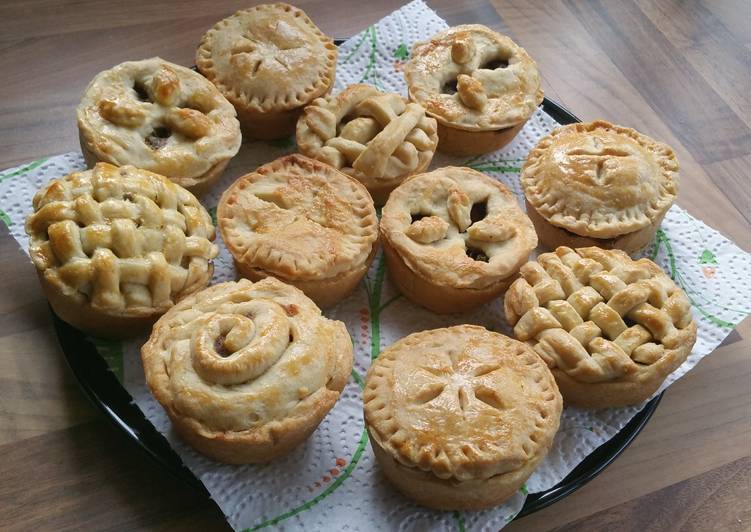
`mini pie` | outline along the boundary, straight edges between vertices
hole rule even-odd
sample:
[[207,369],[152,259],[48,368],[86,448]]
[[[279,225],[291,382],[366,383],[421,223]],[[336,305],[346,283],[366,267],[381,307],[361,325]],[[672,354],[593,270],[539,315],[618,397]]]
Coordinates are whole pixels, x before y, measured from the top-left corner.
[[453,27],[439,33],[428,40],[414,44],[411,58],[404,70],[410,99],[422,105],[438,122],[439,150],[456,155],[474,155],[494,151],[511,141],[543,100],[543,92],[537,67],[526,51],[509,38],[481,25],[472,24]]
[[678,191],[678,162],[671,148],[631,129],[600,121],[558,127],[531,151],[521,173],[521,181],[527,201],[527,209],[543,245],[551,249],[564,245],[575,247],[590,246],[622,249],[631,255],[646,246],[652,239],[664,216],[674,201]]
[[305,109],[297,124],[297,144],[301,153],[331,165],[358,179],[367,187],[377,205],[385,203],[389,193],[408,176],[425,171],[432,160],[438,141],[435,119],[426,116],[425,111],[419,104],[406,102],[404,98],[394,93],[383,93],[371,85],[355,84],[336,95],[317,99]]
[[26,231],[30,237],[29,252],[39,275],[43,290],[56,314],[66,322],[95,336],[112,337],[129,337],[143,331],[178,300],[205,287],[211,278],[218,249],[212,242],[215,232],[209,215],[193,195],[162,176],[130,166],[116,167],[106,163],[98,163],[92,169],[51,180],[33,198],[33,212],[26,220]]
[[521,267],[521,277],[512,284],[505,296],[505,313],[517,339],[529,343],[550,367],[567,404],[588,408],[601,408],[636,404],[649,398],[669,375],[685,361],[696,340],[697,326],[692,316],[690,303],[685,294],[656,264],[647,259],[633,260],[620,250],[605,250],[593,247],[575,249],[560,246],[555,252],[540,255],[537,262],[530,262]]
[[350,293],[364,276],[375,254],[378,234],[378,222],[372,200],[364,186],[354,179],[323,163],[296,154],[277,159],[238,179],[221,197],[218,208],[218,223],[224,242],[234,258],[237,269],[243,276],[255,281],[268,276],[274,276],[301,289],[321,307],[331,306]]
[[383,210],[381,229],[388,268],[392,278],[403,294],[413,301],[439,313],[463,312],[492,299],[504,292],[537,243],[533,225],[520,208],[514,195],[501,183],[479,172],[464,167],[446,167],[411,177],[393,191]]
[[376,459],[387,478],[402,492],[424,506],[445,510],[476,510],[499,505],[518,490],[547,454],[559,426],[562,400],[554,379],[544,362],[527,345],[478,326],[460,325],[454,327],[418,332],[403,338],[383,351],[368,371],[365,382],[364,401],[365,422]]
[[272,277],[255,283],[245,280],[218,284],[190,296],[176,305],[155,324],[151,336],[141,351],[146,380],[156,399],[162,404],[179,434],[195,449],[215,460],[235,464],[267,462],[288,452],[311,434],[336,402],[349,377],[353,364],[352,342],[344,324],[324,317],[314,303],[299,290]]
[[204,35],[196,54],[196,64],[199,71],[216,85],[236,109],[245,134],[252,138],[273,139],[293,134],[298,117],[303,107],[329,91],[333,84],[337,57],[337,48],[330,37],[324,35],[301,9],[282,3],[260,5],[240,11],[220,21]]
[[241,142],[240,128],[233,107],[212,84],[199,74],[190,69],[156,58],[123,63],[100,73],[90,82],[78,107],[77,114],[82,153],[89,167],[99,161],[111,163],[118,166],[131,165],[164,175],[195,194],[204,194],[219,177],[233,156],[238,152]]

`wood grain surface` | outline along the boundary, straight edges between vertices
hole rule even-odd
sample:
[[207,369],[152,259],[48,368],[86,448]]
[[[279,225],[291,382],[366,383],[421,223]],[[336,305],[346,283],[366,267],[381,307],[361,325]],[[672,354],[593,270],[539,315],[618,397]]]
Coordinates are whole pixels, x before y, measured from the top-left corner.
[[[633,127],[673,145],[681,161],[682,187],[678,203],[749,251],[751,245],[751,3],[746,0],[492,0],[427,0],[450,24],[482,22],[507,33],[528,50],[541,68],[546,93],[585,120],[602,118]],[[151,459],[102,418],[79,390],[62,357],[50,324],[48,309],[29,261],[3,228],[0,249],[0,530],[180,529],[223,530],[227,527],[216,506],[157,467]],[[714,354],[669,389],[651,422],[629,449],[600,476],[563,501],[511,524],[506,530],[751,530],[751,322],[746,319]],[[61,2],[50,0],[4,0],[0,12],[0,168],[79,148],[73,111],[85,86],[96,73],[122,61],[156,55],[189,66],[201,34],[217,20],[251,3],[214,0],[160,2],[99,0]],[[401,5],[401,0],[374,0],[352,4],[343,0],[296,1],[329,35],[346,38]]]

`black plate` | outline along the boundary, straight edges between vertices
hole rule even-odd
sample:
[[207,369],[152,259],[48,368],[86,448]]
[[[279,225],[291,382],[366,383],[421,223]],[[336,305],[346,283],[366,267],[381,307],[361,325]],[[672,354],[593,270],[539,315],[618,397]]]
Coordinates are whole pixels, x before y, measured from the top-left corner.
[[[122,386],[84,334],[62,321],[53,312],[53,322],[63,351],[70,367],[85,393],[108,418],[163,467],[208,497],[208,493],[204,486],[185,466],[166,440],[145,417],[130,395]],[[601,472],[621,454],[641,431],[658,406],[662,393],[645,405],[620,432],[596,449],[557,485],[546,491],[529,495],[518,517],[530,514],[559,500],[582,486]],[[542,109],[562,125],[581,121],[561,106],[545,97]]]

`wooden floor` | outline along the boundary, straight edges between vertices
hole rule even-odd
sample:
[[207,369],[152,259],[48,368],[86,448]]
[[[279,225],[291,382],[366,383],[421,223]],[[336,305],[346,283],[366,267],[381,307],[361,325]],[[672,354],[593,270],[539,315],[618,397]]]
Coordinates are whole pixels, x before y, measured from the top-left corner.
[[[575,0],[452,1],[427,0],[450,24],[480,22],[495,26],[514,38],[536,59],[543,75],[545,92],[585,120],[602,118],[633,127],[673,145],[680,159],[682,180],[679,204],[751,251],[751,2],[744,0],[579,1]],[[60,353],[50,326],[47,307],[30,264],[5,231],[0,244],[0,530],[132,529],[221,529],[226,526],[217,508],[153,464],[148,457],[103,420],[78,389]],[[599,477],[562,502],[511,524],[507,530],[751,530],[751,321],[745,320],[720,349],[669,390],[651,422],[629,449]],[[248,4],[221,0],[157,2],[144,0],[59,2],[50,0],[5,0],[0,5],[0,168],[78,148],[74,111],[84,87],[95,73],[121,61],[158,55],[188,65],[201,34],[215,21]],[[347,9],[345,0],[297,1],[328,34],[345,38],[401,5],[397,0],[372,0]]]

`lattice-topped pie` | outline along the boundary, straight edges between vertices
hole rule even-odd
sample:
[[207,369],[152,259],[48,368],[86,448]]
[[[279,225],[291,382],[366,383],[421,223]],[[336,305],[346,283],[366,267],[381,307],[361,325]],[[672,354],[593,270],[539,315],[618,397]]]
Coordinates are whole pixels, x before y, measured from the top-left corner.
[[336,402],[350,375],[353,360],[351,340],[343,323],[325,318],[314,303],[299,290],[271,277],[255,283],[245,280],[214,285],[179,302],[155,324],[151,336],[141,352],[147,382],[153,394],[166,410],[176,430],[195,449],[218,461],[237,464],[266,462],[288,452],[311,434]]
[[453,327],[419,332],[403,338],[383,351],[370,368],[365,381],[364,402],[365,421],[374,453],[386,477],[402,492],[425,506],[447,510],[480,509],[498,505],[515,493],[547,454],[559,425],[563,402],[554,379],[544,362],[527,345],[478,326],[461,325]]
[[505,313],[517,339],[529,343],[551,368],[566,403],[576,406],[598,408],[636,404],[650,397],[670,373],[685,361],[696,340],[697,326],[692,316],[690,303],[685,294],[656,264],[647,259],[633,260],[620,250],[605,250],[593,247],[575,249],[560,246],[555,252],[540,255],[537,262],[530,262],[521,267],[521,277],[512,284],[505,296]]
[[438,142],[435,119],[426,116],[425,111],[419,104],[406,102],[404,98],[394,93],[384,93],[369,85],[357,84],[348,87],[337,95],[318,99],[306,107],[297,124],[297,144],[301,153],[331,165],[358,179],[367,187],[377,206],[385,203],[389,193],[408,176],[426,170],[431,161]]
[[87,87],[77,112],[82,152],[90,168],[98,161],[113,163],[118,166],[131,165],[161,174],[196,194],[204,194],[219,177],[232,157],[238,152],[241,142],[240,128],[233,107],[212,84],[199,74],[187,68],[156,58],[139,61],[125,62],[98,74]]
[[421,104],[438,122],[439,150],[457,155],[473,155],[496,150],[511,141],[544,98],[537,67],[526,51],[506,36],[496,33],[486,26],[473,24],[453,27],[439,33],[428,40],[414,44],[411,58],[405,68],[405,75],[411,100]]
[[498,296],[507,288],[537,242],[532,223],[521,210],[514,195],[501,183],[475,170],[461,167],[445,167],[431,172],[411,177],[393,191],[383,210],[381,229],[390,274],[402,293],[415,302],[439,313],[462,312]]
[[223,195],[218,206],[218,223],[224,241],[235,260],[235,265],[242,275],[253,280],[274,276],[301,289],[320,306],[330,306],[351,292],[363,277],[375,254],[378,234],[378,222],[372,199],[362,184],[324,163],[296,154],[277,159],[240,178]]
[[601,121],[580,123],[559,127],[542,139],[530,153],[521,173],[521,181],[527,201],[529,215],[535,224],[541,243],[551,249],[561,245],[577,247],[592,246],[621,249],[631,254],[646,246],[652,239],[664,216],[674,201],[678,191],[678,162],[672,149],[634,130]]
[[315,99],[327,93],[333,85],[337,56],[337,49],[331,38],[323,34],[301,9],[282,3],[258,5],[241,11],[220,21],[204,35],[196,54],[196,64],[199,71],[215,84],[236,108],[244,133],[253,138],[270,139],[293,134],[297,119],[303,107]]
[[54,310],[63,320],[93,335],[109,337],[127,337],[142,331],[181,298],[207,286],[213,271],[212,259],[219,253],[213,242],[215,232],[209,215],[192,194],[159,175],[129,166],[117,167],[100,162],[92,169],[52,180],[36,193],[33,202],[34,212],[27,218],[26,231],[30,237],[29,252],[38,272],[44,292]]

